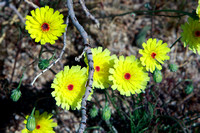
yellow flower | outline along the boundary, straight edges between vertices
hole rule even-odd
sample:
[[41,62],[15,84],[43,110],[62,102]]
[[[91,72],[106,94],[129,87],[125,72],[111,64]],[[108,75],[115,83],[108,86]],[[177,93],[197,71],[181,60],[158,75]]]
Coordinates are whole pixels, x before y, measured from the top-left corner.
[[63,19],[64,16],[58,11],[57,10],[54,14],[54,9],[50,8],[48,7],[50,6],[46,6],[44,7],[38,8],[34,10],[30,11],[32,16],[27,15],[26,18],[26,29],[30,35],[32,39],[35,39],[35,42],[39,42],[39,40],[41,44],[49,43],[54,44],[57,39],[62,35],[65,31],[66,24],[63,24],[64,20]]
[[[58,124],[52,121],[54,120],[50,118],[53,116],[53,115],[49,113],[49,114],[46,112],[45,112],[40,115],[39,111],[37,110],[35,113],[34,118],[35,116],[36,124],[36,128],[32,131],[30,131],[26,128],[22,130],[22,133],[56,133],[53,131],[53,127],[56,127],[57,125]],[[25,125],[29,116],[27,114],[26,119],[26,120],[24,120]]]
[[135,93],[139,94],[140,93],[146,88],[147,84],[147,82],[151,79],[148,77],[148,73],[145,70],[143,66],[141,64],[139,60],[135,58],[136,57],[132,55],[125,58],[123,57],[125,56],[120,56],[119,59],[116,59],[115,62],[114,68],[110,68],[109,72],[112,74],[109,77],[109,81],[110,79],[113,83],[114,84],[110,87],[114,90],[117,89],[120,93],[122,95],[130,96],[131,94],[135,94]]
[[[97,47],[99,48],[95,48],[91,49],[94,63],[93,65],[95,70],[93,77],[93,87],[99,88],[103,89],[109,87],[109,86],[112,82],[108,80],[109,72],[109,68],[113,67],[114,63],[114,59],[118,57],[114,56],[116,55],[110,56],[110,51],[107,49],[103,50],[102,47]],[[85,62],[87,65],[88,70],[89,70],[88,61],[85,55]]]
[[181,27],[183,31],[181,34],[182,38],[181,39],[184,43],[185,48],[187,44],[188,45],[190,50],[191,50],[195,53],[197,53],[197,51],[200,55],[200,24],[198,20],[193,20],[192,18],[188,18],[188,24],[187,22],[183,25],[181,25]]
[[162,44],[163,41],[161,40],[160,39],[157,43],[156,39],[153,39],[151,38],[147,40],[147,43],[143,43],[142,45],[144,49],[143,51],[143,49],[139,50],[139,53],[142,54],[142,57],[140,57],[140,60],[143,66],[146,66],[146,70],[151,72],[152,74],[156,67],[157,67],[158,70],[161,70],[162,68],[163,67],[159,64],[161,63],[161,64],[165,63],[162,61],[167,60],[171,59],[169,58],[171,57],[167,56],[167,53],[170,52],[170,48],[167,47],[167,43],[164,43]]
[[198,6],[196,10],[196,13],[200,19],[200,0],[198,2]]
[[61,72],[57,73],[51,86],[51,88],[56,89],[52,92],[52,96],[55,97],[56,102],[57,106],[60,106],[64,109],[69,110],[70,108],[74,110],[77,108],[78,109],[80,109],[81,105],[82,98],[85,93],[86,87],[85,87],[87,79],[87,70],[86,68],[82,68],[82,70],[80,66],[72,66],[70,70],[69,66],[65,66],[64,69],[64,71],[59,71]]

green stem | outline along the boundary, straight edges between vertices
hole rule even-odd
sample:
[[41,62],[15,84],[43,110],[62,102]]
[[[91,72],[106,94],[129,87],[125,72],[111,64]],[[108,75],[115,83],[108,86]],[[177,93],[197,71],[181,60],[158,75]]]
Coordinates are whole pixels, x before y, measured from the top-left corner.
[[181,37],[179,37],[170,47],[170,50],[179,40],[180,42]]
[[110,96],[106,90],[105,91],[109,98],[112,104],[118,113],[120,117],[124,120],[125,120],[125,119],[121,113],[120,112],[119,108],[116,106],[114,101]]
[[33,116],[35,111],[35,106],[32,111],[30,116]]
[[130,11],[125,13],[119,14],[113,14],[112,16],[112,14],[108,16],[105,17],[111,17],[122,16],[135,13],[135,14],[139,15],[142,14],[143,15],[145,13],[150,13],[148,14],[153,15],[153,13],[165,12],[172,13],[177,13],[190,16],[190,17],[195,18],[197,19],[198,17],[192,13],[187,12],[178,10],[174,10],[167,9],[163,10],[142,10]]
[[38,99],[35,101],[34,107],[35,106],[37,106],[37,103],[42,100],[47,99],[52,97],[43,97]]
[[107,125],[112,133],[118,133],[114,126],[111,124],[109,120],[107,121],[105,121]]
[[39,55],[39,59],[40,59],[43,52],[44,45],[42,45],[40,51]]
[[[107,95],[107,91],[105,87],[105,103],[107,103],[108,102]],[[107,104],[105,104],[105,105],[106,105]]]
[[53,56],[48,60],[51,61],[55,56],[56,52],[55,50]]
[[23,68],[23,73],[20,79],[19,86],[18,84],[17,90],[20,90],[20,85],[21,87],[22,80],[24,76],[24,74],[26,70],[26,68]]

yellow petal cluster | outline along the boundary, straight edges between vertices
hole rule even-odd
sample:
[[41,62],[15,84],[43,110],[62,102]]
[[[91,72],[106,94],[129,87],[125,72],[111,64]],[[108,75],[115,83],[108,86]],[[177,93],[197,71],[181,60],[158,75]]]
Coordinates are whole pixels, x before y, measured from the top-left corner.
[[161,68],[163,67],[159,64],[163,64],[164,62],[162,61],[167,60],[171,59],[170,58],[167,54],[169,51],[170,53],[170,48],[167,47],[167,43],[163,43],[163,41],[161,40],[158,41],[158,43],[156,39],[154,39],[151,38],[147,40],[147,43],[143,43],[142,45],[144,49],[140,49],[139,52],[139,53],[143,55],[142,56],[140,59],[141,62],[143,66],[145,66],[147,71],[150,71],[152,74],[156,67],[159,70],[163,69]]
[[[112,82],[108,80],[109,73],[109,69],[113,67],[114,63],[114,59],[118,58],[114,55],[111,56],[110,53],[111,52],[107,49],[103,50],[102,46],[97,48],[93,48],[91,49],[94,63],[93,65],[95,70],[94,72],[93,81],[93,87],[104,89],[104,88],[108,88],[109,86]],[[88,61],[86,57],[85,58],[85,62],[87,65],[88,70],[89,70]]]
[[185,48],[187,44],[188,45],[190,50],[191,50],[195,53],[199,53],[200,55],[200,24],[198,20],[195,20],[191,18],[188,18],[188,22],[187,22],[183,25],[181,25],[181,27],[183,31],[181,34],[182,38],[181,39],[184,43]]
[[50,6],[46,6],[44,7],[38,8],[34,10],[31,11],[31,16],[27,15],[25,25],[26,23],[26,29],[30,35],[32,39],[35,39],[35,42],[39,42],[43,45],[46,43],[54,44],[57,39],[65,32],[66,24],[62,24],[64,23],[63,17],[65,17],[58,11],[57,10],[54,14],[54,9],[50,8],[48,7]]
[[82,68],[81,70],[81,66],[72,66],[70,69],[69,66],[65,66],[64,69],[64,71],[60,71],[60,72],[56,74],[52,84],[51,83],[51,88],[53,88],[55,90],[51,93],[53,97],[55,97],[56,102],[57,106],[60,106],[64,109],[69,110],[70,108],[74,110],[76,109],[80,109],[81,105],[82,98],[85,93],[86,87],[85,87],[87,79],[87,70],[86,68]]
[[196,13],[200,19],[200,0],[198,0],[198,6],[196,10]]
[[[53,127],[56,127],[57,125],[57,123],[53,122],[53,119],[51,119],[53,115],[50,112],[49,114],[46,112],[45,112],[40,115],[39,111],[37,109],[35,112],[34,118],[35,116],[36,124],[36,128],[32,131],[30,131],[26,128],[22,130],[22,133],[55,133],[55,131],[53,131]],[[27,114],[26,119],[25,121],[24,119],[24,124],[28,123],[27,122],[27,120],[29,116]]]
[[134,57],[136,56],[130,55],[132,56],[127,56],[125,59],[124,56],[120,56],[118,60],[117,58],[115,61],[114,68],[110,68],[109,73],[110,71],[109,81],[110,79],[113,83],[114,84],[110,87],[114,90],[117,89],[120,93],[122,95],[130,96],[131,94],[135,94],[135,93],[139,94],[140,93],[146,88],[147,84],[147,82],[151,79],[148,77],[148,73],[145,70],[143,66],[141,64],[139,60]]

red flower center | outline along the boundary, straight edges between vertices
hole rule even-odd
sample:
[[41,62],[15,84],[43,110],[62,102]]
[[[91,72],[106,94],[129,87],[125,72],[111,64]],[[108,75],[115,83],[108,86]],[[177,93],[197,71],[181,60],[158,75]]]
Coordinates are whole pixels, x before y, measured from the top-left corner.
[[195,31],[195,35],[196,37],[200,37],[200,31]]
[[98,66],[96,66],[95,69],[97,72],[100,71],[100,67]]
[[36,129],[40,129],[40,125],[38,125],[37,124]]
[[156,55],[157,54],[153,52],[151,55],[153,59],[154,59]]
[[49,31],[50,27],[48,23],[43,23],[41,27],[42,31]]
[[71,84],[68,85],[68,90],[71,90],[69,91],[73,90],[73,87],[75,87]]
[[129,73],[125,73],[124,78],[128,80],[131,78],[131,74]]

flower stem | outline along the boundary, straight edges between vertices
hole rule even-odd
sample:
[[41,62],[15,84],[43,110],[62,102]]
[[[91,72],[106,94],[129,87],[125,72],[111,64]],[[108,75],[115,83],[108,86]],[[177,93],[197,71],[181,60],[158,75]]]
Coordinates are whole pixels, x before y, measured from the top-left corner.
[[30,116],[33,116],[35,111],[35,106],[32,111]]
[[44,45],[42,45],[39,53],[39,59],[40,59],[43,51]]
[[[144,13],[149,13],[149,15],[155,15],[155,16],[157,15],[153,13],[165,12],[170,13],[174,13],[183,14],[179,16],[176,17],[180,17],[186,15],[187,15],[193,18],[198,19],[198,15],[197,17],[196,15],[192,13],[179,10],[175,10],[166,9],[162,10],[139,10],[131,11],[120,14],[112,14],[108,16],[105,17],[111,17],[122,16],[130,14],[144,15]],[[169,17],[171,16],[166,16]],[[164,14],[163,16],[165,16]]]
[[170,47],[170,50],[181,38],[180,36]]
[[56,50],[55,50],[52,56],[49,60],[50,61],[54,58],[56,54]]
[[125,120],[124,116],[121,114],[120,109],[116,106],[115,102],[108,93],[107,90],[105,90],[106,94],[109,98],[113,106],[116,110],[121,118],[124,120]]
[[22,80],[24,76],[24,74],[26,70],[26,68],[23,68],[23,73],[20,79],[19,86],[18,84],[17,90],[20,90],[20,85],[21,87]]

